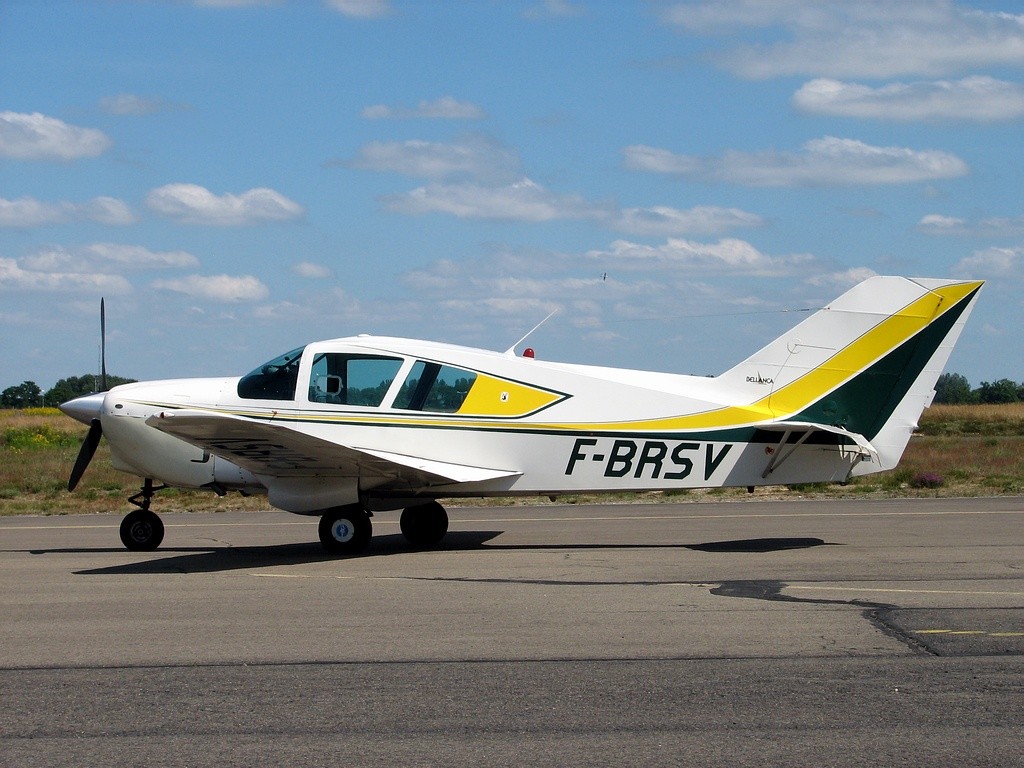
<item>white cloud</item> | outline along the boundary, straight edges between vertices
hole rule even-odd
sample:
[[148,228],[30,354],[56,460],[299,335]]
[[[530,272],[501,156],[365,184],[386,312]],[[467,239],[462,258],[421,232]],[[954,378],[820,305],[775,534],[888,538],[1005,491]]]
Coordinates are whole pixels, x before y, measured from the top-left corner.
[[929,214],[922,217],[918,223],[917,227],[919,231],[929,234],[962,234],[966,233],[966,223],[964,219],[936,214]]
[[591,251],[586,254],[587,258],[615,270],[686,270],[687,276],[697,271],[714,273],[725,272],[749,275],[776,276],[793,272],[797,268],[806,269],[815,259],[807,254],[800,254],[783,257],[773,257],[762,253],[747,241],[731,238],[722,239],[715,243],[704,243],[678,238],[669,238],[664,245],[651,246],[620,240],[613,242],[608,249]]
[[810,113],[850,117],[905,121],[939,119],[990,121],[1015,119],[1024,116],[1024,85],[995,79],[987,76],[974,76],[955,81],[940,81],[908,83],[892,83],[878,88],[823,78],[816,79],[804,84],[793,96],[793,103],[797,108]]
[[99,273],[91,271],[81,272],[66,272],[25,269],[14,259],[0,257],[0,289],[51,292],[89,292],[113,294],[129,293],[132,289],[130,283],[122,276]]
[[433,101],[420,101],[415,108],[411,108],[402,106],[374,105],[364,108],[361,113],[362,117],[369,119],[448,119],[479,120],[486,117],[485,111],[477,105],[467,102],[461,102],[450,96],[445,96]]
[[104,133],[95,129],[78,127],[39,113],[24,114],[6,111],[0,113],[0,156],[25,160],[55,160],[66,161],[98,156],[108,149],[113,143]]
[[836,293],[847,290],[857,284],[877,274],[873,269],[866,267],[855,267],[842,271],[813,276],[805,280],[807,284],[817,287],[825,287]]
[[666,149],[642,145],[633,145],[623,148],[626,169],[685,176],[699,173],[702,168],[702,162],[698,157],[676,154]]
[[470,178],[494,182],[511,180],[520,174],[520,160],[516,152],[484,137],[468,136],[456,142],[444,143],[413,140],[401,142],[373,142],[362,147],[355,158],[346,164],[352,167],[367,170],[399,173],[410,177],[434,179]]
[[192,0],[196,6],[202,7],[225,8],[238,8],[254,6],[271,6],[284,4],[285,0]]
[[[723,67],[741,76],[756,79],[795,75],[882,78],[907,75],[933,77],[980,67],[1021,65],[1024,61],[1024,16],[978,10],[957,5],[949,0],[902,0],[898,4],[887,0],[823,0],[819,2],[742,0],[706,0],[673,4],[662,11],[661,20],[683,31],[708,35],[727,34],[729,42],[743,40],[714,57]],[[775,42],[759,43],[767,31]]]
[[119,226],[124,226],[134,223],[137,219],[129,206],[124,202],[115,198],[102,196],[94,198],[86,203],[76,206],[75,211],[79,217],[97,223]]
[[343,15],[355,18],[366,19],[372,19],[385,17],[391,13],[390,0],[328,0],[328,4]]
[[758,187],[791,187],[911,183],[957,177],[968,173],[968,165],[954,154],[936,150],[916,150],[900,147],[876,147],[857,140],[832,137],[824,137],[806,143],[799,152],[768,151],[756,153],[730,151],[719,157],[703,157],[676,155],[666,150],[642,146],[628,147],[624,150],[627,168],[677,175],[707,181],[725,182]]
[[583,16],[585,12],[583,6],[566,0],[542,0],[542,2],[528,8],[523,13],[524,18],[535,21],[550,19],[571,18]]
[[954,266],[952,271],[954,275],[975,279],[981,278],[988,279],[996,277],[1019,280],[1024,274],[1024,247],[1014,248],[1005,248],[991,247],[974,253],[962,259]]
[[7,200],[0,197],[0,226],[9,227],[31,227],[67,221],[67,213],[63,206],[45,203],[30,197],[25,197],[15,200]]
[[83,220],[103,224],[121,226],[134,223],[136,219],[128,205],[122,201],[111,197],[98,197],[84,203],[61,202],[57,203],[44,203],[28,196],[14,200],[0,199],[0,227],[18,227],[23,228]]
[[56,246],[41,249],[21,259],[20,264],[25,269],[36,272],[83,273],[109,273],[113,266],[118,272],[131,269],[193,268],[199,266],[198,258],[184,251],[155,252],[141,246],[110,243],[97,243],[72,249]]
[[763,217],[734,208],[725,208],[713,206],[697,206],[688,210],[681,210],[665,206],[656,206],[649,208],[633,208],[625,209],[615,218],[609,222],[612,228],[635,235],[658,236],[689,234],[717,234],[736,228],[764,226],[765,222]]
[[499,187],[491,187],[474,184],[435,184],[415,189],[405,194],[385,197],[383,201],[388,210],[411,215],[427,213],[447,213],[460,218],[542,222],[563,219],[604,219],[610,214],[606,209],[591,203],[576,195],[558,195],[526,178],[515,183]]
[[193,268],[199,266],[199,260],[193,255],[185,251],[152,251],[142,246],[110,243],[95,243],[86,248],[87,252],[105,261],[112,262],[126,268]]
[[922,217],[917,226],[918,231],[932,235],[942,235],[998,237],[1015,237],[1024,234],[1024,215],[1005,217],[988,217],[976,222],[969,222],[965,219],[937,214],[929,214]]
[[146,196],[146,204],[156,213],[182,223],[224,226],[238,226],[272,222],[290,221],[302,217],[305,212],[301,206],[273,190],[266,188],[254,188],[239,195],[227,194],[218,196],[200,185],[176,183],[167,185],[153,190]]
[[205,275],[192,275],[178,279],[158,280],[151,283],[154,288],[182,293],[193,298],[219,302],[230,302],[257,301],[265,298],[270,294],[267,286],[254,276]]
[[150,98],[128,93],[123,93],[102,98],[99,103],[101,109],[108,114],[123,116],[144,116],[173,111],[180,111],[189,108],[184,105],[171,103],[159,98]]
[[326,279],[331,277],[333,273],[329,267],[311,262],[303,261],[293,265],[292,270],[295,274],[301,277],[315,279]]

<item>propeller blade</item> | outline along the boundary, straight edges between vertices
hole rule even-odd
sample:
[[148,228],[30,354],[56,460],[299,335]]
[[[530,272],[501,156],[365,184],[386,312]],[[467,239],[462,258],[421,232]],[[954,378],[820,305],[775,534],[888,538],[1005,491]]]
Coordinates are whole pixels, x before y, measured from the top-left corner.
[[105,362],[105,302],[101,296],[100,315],[101,347],[100,351],[101,363],[101,368],[100,391],[104,392],[108,390],[107,382],[107,378]]
[[78,484],[87,468],[98,446],[102,433],[102,427],[99,419],[93,419],[87,434],[83,442],[68,482],[68,491],[73,491]]

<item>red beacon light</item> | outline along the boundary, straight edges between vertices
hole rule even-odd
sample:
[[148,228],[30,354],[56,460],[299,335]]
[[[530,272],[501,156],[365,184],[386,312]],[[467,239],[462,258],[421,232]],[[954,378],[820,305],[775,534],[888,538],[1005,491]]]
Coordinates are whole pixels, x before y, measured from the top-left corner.
[[532,347],[528,347],[523,350],[522,356],[526,358],[535,359],[535,352]]

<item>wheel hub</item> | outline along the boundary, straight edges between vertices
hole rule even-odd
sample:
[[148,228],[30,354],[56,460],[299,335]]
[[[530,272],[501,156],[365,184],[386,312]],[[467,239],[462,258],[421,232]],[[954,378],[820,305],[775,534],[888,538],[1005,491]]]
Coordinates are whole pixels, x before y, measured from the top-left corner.
[[355,528],[349,520],[341,519],[334,522],[331,529],[332,534],[336,541],[343,543],[350,542],[355,533]]

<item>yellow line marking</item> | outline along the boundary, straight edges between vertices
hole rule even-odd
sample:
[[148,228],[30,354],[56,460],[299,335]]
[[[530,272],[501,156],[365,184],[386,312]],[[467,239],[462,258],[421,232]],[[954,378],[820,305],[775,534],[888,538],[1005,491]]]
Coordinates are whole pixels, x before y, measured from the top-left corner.
[[1024,596],[1024,592],[1010,591],[989,591],[955,590],[911,589],[890,588],[860,587],[801,586],[786,586],[786,589],[810,591],[868,592],[914,594],[978,595]]
[[920,630],[913,630],[913,634],[932,635],[982,635],[990,637],[1024,637],[1024,632],[989,632],[982,630],[962,630],[940,629],[924,629]]

